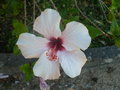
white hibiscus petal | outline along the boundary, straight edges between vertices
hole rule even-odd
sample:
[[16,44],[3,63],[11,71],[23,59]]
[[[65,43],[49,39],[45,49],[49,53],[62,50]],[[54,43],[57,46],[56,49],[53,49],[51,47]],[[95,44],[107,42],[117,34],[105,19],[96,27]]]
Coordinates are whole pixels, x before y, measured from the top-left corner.
[[53,37],[58,37],[62,34],[61,33],[59,26],[61,18],[61,17],[57,11],[52,9],[46,9],[46,10],[42,12],[40,16],[36,18],[36,19],[33,26],[33,30],[34,30],[48,38]]
[[61,66],[66,74],[70,77],[73,78],[79,75],[80,75],[81,70],[83,66],[87,60],[85,55],[82,51],[78,50],[73,50],[75,51],[70,51],[58,52],[58,54]]
[[16,44],[17,44],[22,53],[22,55],[26,58],[36,58],[40,57],[41,53],[42,53],[46,50],[48,49],[47,46],[48,40],[44,38],[40,37],[36,37],[35,35],[28,33],[24,33],[20,35],[18,40]]
[[35,64],[33,68],[34,75],[40,77],[41,77],[45,80],[50,79],[48,80],[54,79],[58,79],[60,75],[59,64],[59,62],[57,61],[52,61],[48,60],[47,55],[46,57],[46,52],[44,52],[39,59]]
[[89,36],[88,29],[82,24],[78,22],[72,21],[74,22],[71,22],[67,24],[65,29],[62,33],[62,37],[64,41],[63,46],[68,50],[75,50],[80,49],[84,50],[88,48],[90,44],[91,40],[91,37]]

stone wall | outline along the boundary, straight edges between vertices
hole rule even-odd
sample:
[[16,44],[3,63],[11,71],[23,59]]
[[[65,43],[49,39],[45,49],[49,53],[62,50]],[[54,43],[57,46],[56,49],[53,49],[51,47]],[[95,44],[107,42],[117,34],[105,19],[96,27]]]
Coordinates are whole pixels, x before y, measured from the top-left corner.
[[[73,79],[72,79],[65,75],[63,71],[61,69],[61,76],[58,80],[48,81],[47,81],[50,86],[51,86],[51,90],[120,90],[120,49],[114,46],[110,46],[112,47],[91,48],[85,51],[86,55],[88,59],[87,63],[85,65],[82,70],[81,75]],[[31,60],[26,60],[22,55],[16,56],[15,56],[12,54],[0,54],[0,75],[2,75],[3,74],[9,76],[6,78],[0,78],[0,90],[39,90],[39,86],[37,78],[35,76],[30,82],[26,82],[23,80],[24,74],[20,72],[19,68],[18,68],[21,64],[25,63],[29,63],[34,61],[37,59]]]

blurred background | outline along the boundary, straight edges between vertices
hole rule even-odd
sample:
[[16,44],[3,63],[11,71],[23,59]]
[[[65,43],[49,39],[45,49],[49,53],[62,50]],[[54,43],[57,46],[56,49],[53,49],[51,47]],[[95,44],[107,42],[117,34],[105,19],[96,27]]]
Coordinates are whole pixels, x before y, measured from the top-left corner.
[[36,17],[40,15],[42,11],[48,8],[56,9],[60,14],[62,18],[61,23],[61,30],[64,30],[65,24],[71,21],[77,21],[85,24],[87,27],[92,38],[92,42],[90,46],[91,48],[107,46],[115,45],[119,47],[120,47],[120,0],[0,0],[0,53],[12,53],[17,54],[20,52],[19,51],[16,45],[15,46],[16,41],[21,33],[25,32],[29,32],[33,33],[33,28],[32,30],[33,23]]
[[[56,9],[60,14],[62,18],[60,26],[61,30],[63,31],[67,23],[71,21],[77,21],[82,23],[88,28],[91,38],[92,36],[92,41],[88,51],[85,52],[88,59],[88,61],[84,68],[83,68],[82,72],[80,76],[74,79],[70,79],[65,75],[63,73],[59,80],[51,81],[48,83],[52,86],[52,90],[81,90],[95,90],[120,90],[120,76],[119,78],[120,72],[119,68],[120,66],[120,62],[119,64],[120,56],[120,48],[119,50],[120,44],[120,0],[0,0],[0,83],[3,82],[0,85],[0,90],[39,90],[39,86],[37,80],[36,81],[35,77],[33,81],[29,81],[33,77],[32,68],[34,64],[33,62],[25,60],[20,54],[20,52],[17,46],[15,45],[18,38],[20,34],[26,32],[35,33],[33,30],[33,25],[35,18],[41,14],[41,12],[48,8]],[[25,81],[26,79],[27,83]]]

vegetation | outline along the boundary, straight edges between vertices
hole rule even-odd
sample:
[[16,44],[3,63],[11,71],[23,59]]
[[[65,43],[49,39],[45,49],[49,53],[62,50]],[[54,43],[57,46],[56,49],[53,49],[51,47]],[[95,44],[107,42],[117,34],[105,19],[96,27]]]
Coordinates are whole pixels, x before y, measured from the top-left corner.
[[[24,32],[29,32],[34,33],[33,29],[32,28],[33,23],[36,17],[40,15],[41,11],[42,11],[47,8],[52,8],[58,10],[62,18],[61,25],[61,30],[64,30],[66,23],[70,22],[71,21],[78,21],[85,24],[87,27],[92,38],[91,48],[98,47],[108,46],[115,45],[119,47],[120,47],[120,0],[1,0],[0,3],[0,48],[0,52],[5,53],[10,53],[19,54],[19,50],[17,46],[15,44],[20,34]],[[29,65],[25,64],[26,65],[21,66],[21,70],[26,73],[29,69],[28,70]],[[26,68],[27,66],[27,69],[23,69]],[[29,79],[29,77],[26,78]]]

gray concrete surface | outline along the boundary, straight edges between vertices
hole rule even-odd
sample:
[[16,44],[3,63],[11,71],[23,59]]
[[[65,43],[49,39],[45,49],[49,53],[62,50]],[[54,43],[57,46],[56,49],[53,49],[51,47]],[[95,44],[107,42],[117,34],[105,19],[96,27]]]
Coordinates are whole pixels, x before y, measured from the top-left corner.
[[[72,79],[65,75],[63,71],[61,69],[61,76],[58,80],[48,81],[47,81],[50,86],[51,86],[51,90],[120,90],[120,48],[114,47],[116,46],[112,46],[110,47],[92,48],[89,49],[85,51],[86,55],[88,59],[87,63],[85,65],[82,70],[81,75],[73,79]],[[22,55],[16,56],[15,56],[12,54],[0,54],[0,73],[3,73],[9,75],[9,78],[5,79],[0,79],[0,90],[39,90],[39,86],[37,78],[35,76],[30,82],[26,82],[22,79],[24,79],[24,74],[21,72],[20,71],[18,67],[23,64],[25,63],[29,63],[34,61],[38,59],[30,60],[26,60]]]

